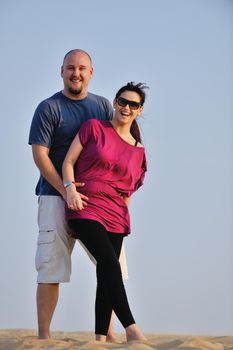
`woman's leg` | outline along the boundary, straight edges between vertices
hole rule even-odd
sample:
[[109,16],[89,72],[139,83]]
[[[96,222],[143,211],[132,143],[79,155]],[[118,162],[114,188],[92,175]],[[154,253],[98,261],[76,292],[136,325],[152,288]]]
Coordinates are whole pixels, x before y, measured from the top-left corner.
[[96,334],[106,335],[108,328],[112,309],[114,310],[121,323],[125,328],[135,323],[129,307],[127,298],[122,278],[120,265],[118,259],[120,252],[123,239],[122,235],[108,233],[100,223],[93,220],[79,220],[71,220],[71,226],[76,235],[82,242],[97,261],[97,285],[96,308]]
[[[106,259],[102,267],[101,260],[97,265],[97,280],[96,305],[96,325],[101,327],[96,327],[96,334],[99,334],[99,330],[104,328],[110,324],[112,315],[112,308],[114,311],[114,307],[111,296],[112,296],[112,292],[109,288],[108,281],[106,281],[106,275],[105,270],[106,270],[105,266],[109,264],[109,274],[115,277],[119,276],[120,280],[115,284],[114,291],[118,296],[118,298],[122,297],[127,300],[126,294],[124,289],[124,294],[122,296],[122,290],[124,287],[122,277],[121,268],[119,272],[119,263],[118,263],[123,241],[124,236],[120,234],[116,234],[107,232],[108,238],[110,242],[115,253],[113,264],[115,264],[118,271],[114,272],[114,268],[112,265],[112,269],[110,272],[111,264],[111,258],[107,261]],[[120,321],[122,318],[119,313],[117,315]],[[124,303],[124,300],[121,300],[119,304]],[[134,321],[130,319],[130,320],[127,324]],[[111,285],[113,286],[114,281]],[[127,312],[127,309],[124,310]],[[120,287],[118,290],[118,286]],[[118,309],[119,312],[119,306]]]

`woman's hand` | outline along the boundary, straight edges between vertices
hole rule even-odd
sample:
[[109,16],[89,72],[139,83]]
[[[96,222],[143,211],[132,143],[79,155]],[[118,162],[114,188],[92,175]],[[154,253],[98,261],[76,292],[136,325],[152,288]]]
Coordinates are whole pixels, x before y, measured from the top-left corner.
[[76,188],[74,184],[73,184],[66,188],[66,200],[68,208],[75,211],[76,210],[82,210],[87,205],[88,197],[76,191]]
[[121,194],[120,196],[124,201],[127,206],[129,206],[131,199],[132,198],[125,195],[123,195]]
[[[65,202],[67,202],[67,192],[65,188],[64,187],[63,185],[62,187],[62,192],[60,191],[61,194]],[[85,183],[83,182],[74,182],[74,184],[76,187],[76,188],[80,187],[84,187],[85,185]]]

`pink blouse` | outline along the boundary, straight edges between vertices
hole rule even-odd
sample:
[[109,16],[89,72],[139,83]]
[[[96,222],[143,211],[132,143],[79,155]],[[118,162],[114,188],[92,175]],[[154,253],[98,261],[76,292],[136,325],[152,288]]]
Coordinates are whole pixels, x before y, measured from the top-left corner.
[[146,170],[146,162],[145,151],[143,147],[137,147],[129,144],[121,138],[109,121],[102,121],[94,119],[90,119],[82,125],[79,131],[79,136],[83,149],[76,164],[74,169],[75,177],[75,181],[84,182],[85,186],[76,190],[84,194],[89,198],[87,206],[83,210],[73,211],[66,206],[66,219],[91,219],[100,222],[108,232],[130,234],[130,218],[128,208],[121,195],[130,197],[143,183]]

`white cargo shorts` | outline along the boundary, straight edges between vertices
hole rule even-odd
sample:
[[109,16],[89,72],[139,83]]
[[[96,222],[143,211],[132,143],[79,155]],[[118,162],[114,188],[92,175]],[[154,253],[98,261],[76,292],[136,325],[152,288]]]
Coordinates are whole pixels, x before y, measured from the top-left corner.
[[[35,260],[36,268],[38,273],[37,282],[40,283],[62,283],[70,281],[71,269],[71,254],[76,240],[69,235],[70,229],[65,219],[65,207],[64,200],[59,196],[43,196],[45,195],[39,197],[38,202],[38,223],[39,231],[37,243],[37,247]],[[122,273],[124,279],[128,279],[128,271],[124,247],[122,247],[120,258]],[[95,263],[95,259],[93,257],[84,247],[90,259]]]

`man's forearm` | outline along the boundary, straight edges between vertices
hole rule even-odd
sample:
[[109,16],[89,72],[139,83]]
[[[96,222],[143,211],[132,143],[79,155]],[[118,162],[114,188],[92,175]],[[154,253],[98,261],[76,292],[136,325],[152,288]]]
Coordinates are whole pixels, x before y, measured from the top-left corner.
[[66,193],[63,184],[61,176],[59,175],[50,159],[47,154],[38,152],[34,150],[33,151],[33,157],[36,164],[42,176],[61,194],[64,199],[66,198]]
[[45,167],[44,163],[42,163],[40,167],[37,165],[40,171],[42,176],[61,194],[63,198],[66,198],[66,192],[64,188],[61,176],[60,176],[51,162],[51,160],[49,165],[49,161]]

